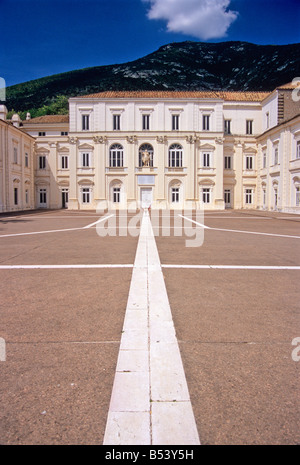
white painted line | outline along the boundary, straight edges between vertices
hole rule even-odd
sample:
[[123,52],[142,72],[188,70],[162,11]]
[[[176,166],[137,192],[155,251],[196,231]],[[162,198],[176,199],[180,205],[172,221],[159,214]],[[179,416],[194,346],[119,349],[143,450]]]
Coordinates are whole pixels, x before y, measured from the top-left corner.
[[227,232],[242,233],[247,234],[262,235],[267,236],[278,237],[287,238],[300,239],[300,236],[288,235],[284,235],[271,233],[257,232],[252,231],[236,230],[228,229],[212,228],[211,226],[210,230],[222,231]]
[[211,230],[227,232],[242,233],[247,234],[262,235],[276,237],[291,238],[296,239],[300,239],[300,236],[288,235],[283,235],[271,233],[258,232],[250,231],[239,230],[229,229],[223,229],[219,228],[209,227],[203,224],[190,219],[181,215],[178,215],[187,220],[190,221],[203,228]]
[[63,229],[55,230],[37,231],[33,232],[21,233],[10,234],[0,235],[0,238],[12,237],[19,236],[33,235],[42,234],[54,233],[61,232],[74,231],[84,229],[81,227],[79,228],[75,228]]
[[118,360],[104,438],[104,445],[172,445],[200,444],[178,345],[156,244],[148,212],[146,212],[142,221],[125,316]]
[[101,222],[105,221],[114,216],[114,214],[109,215],[104,217],[102,217],[96,221],[84,227],[83,228],[83,229],[87,229],[90,228],[95,225]]
[[114,214],[101,218],[95,222],[83,227],[73,228],[63,229],[53,230],[39,231],[23,233],[8,234],[4,235],[0,235],[0,238],[10,237],[21,236],[31,235],[44,234],[53,233],[66,232],[80,230],[88,229],[100,222],[104,221],[115,215],[112,215]]
[[242,269],[249,270],[291,270],[298,271],[300,270],[300,266],[271,266],[241,265],[197,265],[165,264],[161,264],[162,268],[172,268],[179,269],[177,268],[190,269],[239,269],[244,270]]
[[58,264],[54,265],[48,264],[50,265],[0,265],[0,270],[5,270],[28,269],[92,269],[113,268],[133,268],[133,264],[68,264],[60,265]]
[[201,223],[195,221],[191,219],[180,214],[177,215],[185,219],[186,220],[187,220],[205,229],[211,229],[211,228]]

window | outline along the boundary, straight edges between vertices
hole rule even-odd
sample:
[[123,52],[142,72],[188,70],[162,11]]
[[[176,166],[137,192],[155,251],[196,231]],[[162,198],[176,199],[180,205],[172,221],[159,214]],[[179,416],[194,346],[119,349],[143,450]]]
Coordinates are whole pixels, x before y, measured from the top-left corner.
[[247,155],[246,158],[246,170],[253,170],[254,168],[254,163],[253,156],[251,155]]
[[118,144],[115,144],[111,146],[109,156],[109,166],[112,167],[123,167],[123,149],[122,145]]
[[182,146],[178,144],[172,144],[169,149],[169,157],[168,166],[171,167],[181,168],[182,166]]
[[230,156],[225,156],[224,161],[224,169],[228,169],[228,170],[232,169],[232,157]]
[[268,129],[269,128],[270,120],[269,115],[270,117],[269,112],[267,112],[266,115],[266,128]]
[[90,203],[90,188],[83,188],[82,191],[82,203]]
[[150,128],[150,115],[143,114],[142,117],[142,129],[145,130],[149,130]]
[[172,130],[179,130],[179,115],[172,115]]
[[210,115],[203,115],[202,118],[202,128],[204,131],[208,131],[210,128]]
[[120,187],[114,187],[113,190],[113,202],[116,203],[120,203],[120,199],[121,189]]
[[246,120],[246,134],[249,135],[253,134],[253,120]]
[[25,203],[28,204],[29,202],[29,191],[27,188],[25,191]]
[[300,206],[300,186],[296,186],[296,206]]
[[297,141],[296,152],[296,158],[299,159],[300,159],[300,141]]
[[203,153],[203,166],[204,168],[208,168],[211,167],[212,159],[212,154],[210,153]]
[[266,205],[266,190],[267,189],[263,188],[262,192],[263,196],[262,194],[263,200],[263,206],[265,209]]
[[27,152],[25,152],[25,167],[28,167],[29,165],[29,156]]
[[203,203],[210,203],[210,195],[211,191],[210,188],[203,188],[202,193]]
[[231,120],[225,120],[224,123],[224,133],[227,134],[231,134]]
[[274,187],[274,207],[277,208],[278,204],[278,188],[276,187]]
[[113,114],[113,130],[120,130],[120,116],[119,114],[115,114],[114,116]]
[[89,115],[82,115],[82,130],[89,130]]
[[68,169],[68,157],[67,155],[63,155],[61,158],[61,168],[64,169]]
[[278,148],[277,146],[274,150],[274,165],[277,165],[279,161],[279,155]]
[[41,188],[39,191],[39,200],[40,205],[45,205],[47,202],[47,193],[45,188]]
[[43,156],[39,156],[39,169],[41,170],[46,168],[46,156],[42,155]]
[[178,203],[179,201],[179,187],[173,187],[171,191],[171,195],[172,203]]
[[18,205],[18,188],[14,188],[14,205]]
[[39,131],[38,136],[46,136],[46,132],[40,132]]
[[15,147],[14,146],[13,152],[14,158],[14,162],[15,164],[18,163],[18,149]]
[[139,149],[139,167],[148,166],[153,167],[153,162],[154,152],[153,147],[149,144],[142,144]]
[[263,168],[266,168],[267,164],[267,155],[265,150],[263,153]]
[[245,203],[248,204],[252,204],[253,202],[253,189],[246,189],[245,192]]
[[61,134],[61,136],[67,136],[68,134],[68,132],[64,131],[62,131]]
[[90,167],[90,154],[89,152],[86,152],[82,153],[82,167]]

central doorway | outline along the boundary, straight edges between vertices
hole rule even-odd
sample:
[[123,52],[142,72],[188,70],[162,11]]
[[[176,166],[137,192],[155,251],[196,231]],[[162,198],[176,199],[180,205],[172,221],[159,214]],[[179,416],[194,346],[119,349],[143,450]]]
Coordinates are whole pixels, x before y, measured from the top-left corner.
[[151,206],[153,197],[152,188],[141,188],[141,207],[143,208],[147,208]]

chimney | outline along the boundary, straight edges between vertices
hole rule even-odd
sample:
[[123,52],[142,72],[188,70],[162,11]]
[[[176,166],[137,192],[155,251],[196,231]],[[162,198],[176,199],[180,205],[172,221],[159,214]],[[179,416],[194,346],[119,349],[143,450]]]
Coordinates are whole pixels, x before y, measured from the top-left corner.
[[31,119],[31,115],[30,112],[27,112],[26,116],[26,120],[30,120]]
[[6,106],[4,105],[0,105],[0,119],[4,120],[5,121],[6,121],[7,111],[8,113]]
[[16,128],[20,127],[21,119],[19,115],[18,114],[14,114],[12,117],[11,121],[12,121],[13,126],[18,127]]

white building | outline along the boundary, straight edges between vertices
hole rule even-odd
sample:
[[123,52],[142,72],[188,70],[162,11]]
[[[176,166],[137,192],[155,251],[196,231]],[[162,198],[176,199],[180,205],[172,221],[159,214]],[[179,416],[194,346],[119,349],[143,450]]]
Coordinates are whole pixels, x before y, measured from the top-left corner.
[[105,92],[69,99],[69,116],[54,115],[30,119],[22,122],[22,129],[35,138],[34,171],[36,208],[96,209],[100,206],[118,208],[145,206],[151,204],[152,208],[202,208],[206,209],[251,208],[300,212],[299,195],[300,165],[300,103],[293,100],[292,85],[285,85],[271,92],[177,92],[165,91]]
[[34,182],[34,147],[35,139],[24,131],[20,126],[20,120],[17,114],[13,116],[12,123],[8,123],[6,120],[7,111],[5,105],[0,105],[0,212],[23,210],[27,210],[35,208]]

